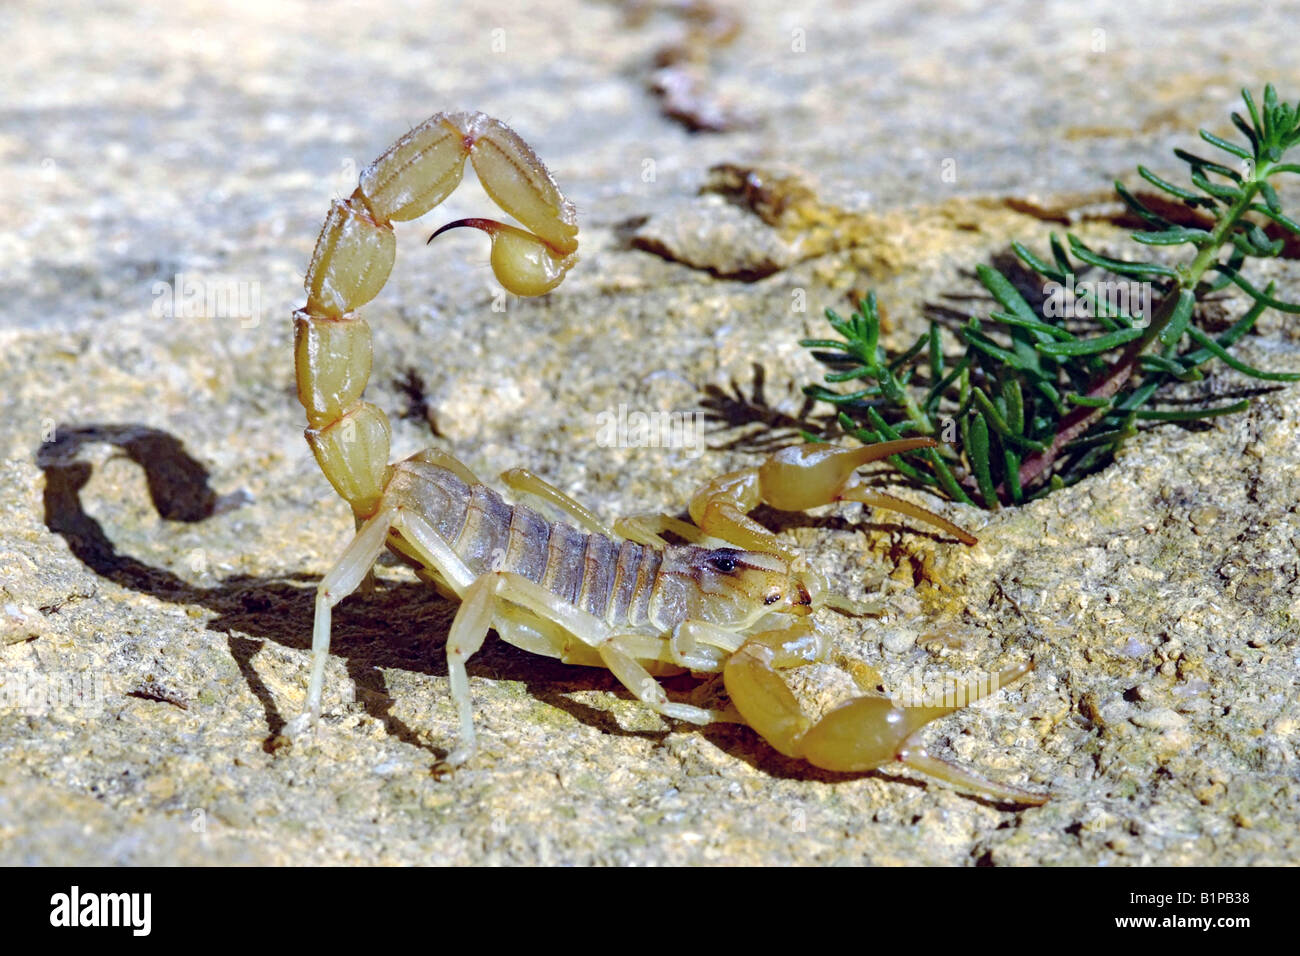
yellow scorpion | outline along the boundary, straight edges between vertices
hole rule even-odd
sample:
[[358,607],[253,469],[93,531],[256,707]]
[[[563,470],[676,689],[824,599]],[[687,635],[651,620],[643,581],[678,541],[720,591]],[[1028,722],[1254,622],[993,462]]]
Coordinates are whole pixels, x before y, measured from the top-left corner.
[[[468,158],[488,195],[525,228],[476,217],[446,224],[481,229],[491,238],[491,267],[505,290],[531,297],[554,290],[577,260],[577,214],[534,151],[508,126],[480,112],[438,113],[408,133],[363,171],[354,194],[331,205],[306,275],[307,305],[294,314],[296,382],[309,425],[305,436],[325,476],[355,512],[357,535],[317,587],[310,682],[304,712],[285,727],[290,739],[314,728],[319,717],[334,606],[361,585],[386,546],[446,595],[461,601],[445,645],[450,688],[460,721],[460,740],[442,764],[453,768],[474,756],[476,742],[466,665],[492,628],[512,645],[570,663],[607,667],[638,700],[665,717],[699,724],[735,719],[734,714],[671,701],[653,674],[722,672],[727,694],[742,719],[780,753],[832,771],[865,771],[893,761],[996,801],[1040,805],[1047,796],[992,782],[928,754],[915,740],[920,727],[965,705],[899,707],[883,696],[858,696],[814,721],[804,712],[778,671],[825,658],[829,643],[810,616],[820,606],[858,613],[855,603],[834,595],[785,543],[747,514],[761,503],[783,510],[802,510],[838,501],[860,502],[909,514],[974,545],[971,535],[924,508],[868,488],[855,470],[869,462],[935,443],[920,437],[848,450],[822,443],[785,448],[757,466],[714,478],[689,500],[690,523],[664,514],[622,518],[609,530],[588,509],[525,469],[510,470],[500,477],[513,492],[559,509],[573,523],[551,522],[521,503],[510,504],[452,455],[432,448],[390,465],[390,425],[383,411],[361,399],[373,363],[370,329],[356,311],[381,292],[395,261],[394,221],[416,220],[456,189]],[[1030,665],[1020,663],[963,696],[971,699],[1025,675]],[[666,531],[689,543],[671,546]]]

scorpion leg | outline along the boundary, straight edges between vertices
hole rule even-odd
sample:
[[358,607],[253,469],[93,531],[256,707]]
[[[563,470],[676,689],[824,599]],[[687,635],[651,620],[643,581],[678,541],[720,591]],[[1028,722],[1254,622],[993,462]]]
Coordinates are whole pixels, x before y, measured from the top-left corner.
[[589,532],[613,538],[615,534],[602,523],[596,515],[578,501],[527,469],[515,468],[502,473],[500,477],[505,484],[516,492],[530,496],[556,508],[571,518],[583,529]]
[[445,540],[441,538],[427,522],[408,508],[398,506],[393,517],[392,527],[418,554],[427,567],[432,568],[461,601],[448,636],[445,649],[451,695],[458,712],[461,729],[460,742],[443,762],[446,767],[457,766],[472,757],[476,743],[466,663],[480,648],[492,624],[490,595],[481,585],[486,576],[476,576]]
[[515,468],[503,473],[500,477],[505,484],[517,492],[533,497],[557,508],[570,517],[584,530],[616,539],[622,537],[654,548],[667,548],[669,543],[661,536],[664,531],[670,531],[692,544],[706,544],[712,540],[697,527],[674,517],[664,514],[644,514],[616,519],[612,531],[607,527],[585,506],[527,469]]
[[796,557],[794,550],[780,541],[773,533],[747,515],[761,503],[783,511],[801,511],[843,500],[858,501],[904,513],[941,528],[969,546],[978,540],[945,518],[896,497],[867,489],[854,471],[866,463],[918,448],[933,447],[938,443],[928,438],[910,438],[850,449],[819,443],[791,446],[774,453],[759,466],[726,474],[713,479],[690,499],[689,511],[694,522],[709,535],[725,539],[744,549],[776,552],[791,560]]
[[[491,624],[490,594],[478,586],[486,576],[475,579],[469,568],[424,520],[401,505],[383,510],[365,524],[336,567],[322,581],[318,589],[313,647],[313,668],[305,711],[284,730],[289,738],[314,725],[319,716],[324,673],[330,644],[331,608],[355,589],[383,549],[390,533],[399,534],[462,600],[448,637],[446,649],[452,696],[459,712],[462,732],[461,743],[446,760],[452,766],[466,761],[474,752],[475,739],[465,662],[479,649]],[[429,449],[424,456],[441,454]]]
[[473,485],[479,483],[479,479],[466,465],[449,453],[437,448],[429,447],[411,456],[411,459],[429,463],[449,470],[468,485]]
[[632,516],[617,519],[614,526],[616,532],[621,536],[638,543],[661,549],[668,547],[668,542],[662,537],[663,531],[670,531],[691,544],[705,545],[710,539],[701,529],[684,521],[666,514],[655,514],[651,513]]
[[492,624],[493,600],[490,575],[483,575],[476,579],[466,592],[454,619],[447,639],[446,652],[451,693],[458,710],[460,721],[460,738],[458,744],[447,756],[443,762],[446,768],[453,768],[467,762],[476,752],[477,740],[473,722],[472,703],[465,665],[468,659],[480,649]]
[[775,669],[791,656],[788,632],[766,632],[752,637],[725,665],[724,682],[732,701],[747,723],[778,751],[828,770],[843,772],[867,771],[895,761],[964,790],[1005,802],[1040,806],[1048,796],[990,781],[968,770],[931,756],[915,739],[923,726],[970,703],[1025,675],[1032,665],[1022,664],[1005,669],[990,683],[975,683],[965,688],[964,701],[954,706],[897,707],[889,698],[874,696],[857,697],[828,712],[817,722],[808,717]]
[[383,511],[362,524],[360,530],[337,563],[317,585],[312,649],[313,659],[307,698],[303,713],[288,723],[283,730],[283,735],[290,739],[314,727],[320,715],[324,678],[331,638],[332,608],[357,588],[367,576],[384,547],[389,528],[389,513]]

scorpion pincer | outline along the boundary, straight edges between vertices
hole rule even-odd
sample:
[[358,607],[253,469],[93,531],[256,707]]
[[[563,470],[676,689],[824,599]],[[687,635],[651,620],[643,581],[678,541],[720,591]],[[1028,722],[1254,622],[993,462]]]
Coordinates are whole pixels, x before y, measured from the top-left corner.
[[[380,293],[395,262],[394,221],[415,220],[444,200],[459,185],[467,158],[489,196],[523,228],[487,219],[465,219],[446,225],[478,228],[491,237],[491,266],[505,290],[526,297],[554,290],[577,260],[577,214],[534,151],[508,126],[480,112],[437,113],[402,137],[363,172],[352,196],[332,204],[304,281],[308,302],[295,315],[296,386],[308,419],[307,440],[325,476],[354,511],[357,534],[317,588],[310,682],[304,712],[285,728],[290,739],[314,727],[319,718],[334,606],[361,585],[385,547],[415,567],[419,576],[461,602],[445,645],[451,693],[459,714],[460,739],[443,764],[452,768],[472,758],[476,745],[466,664],[491,629],[517,647],[575,664],[607,667],[638,700],[665,717],[701,724],[736,716],[670,700],[654,676],[681,671],[723,674],[726,691],[741,718],[779,752],[832,771],[864,771],[895,761],[973,793],[1015,804],[1041,804],[1047,796],[999,784],[929,755],[916,741],[917,730],[959,706],[899,707],[883,696],[853,698],[815,721],[806,715],[779,671],[826,657],[829,643],[812,621],[820,606],[855,614],[856,604],[833,594],[785,543],[748,515],[759,504],[796,511],[844,500],[892,509],[938,526],[968,545],[976,539],[936,514],[866,486],[856,469],[869,462],[935,443],[924,437],[849,449],[819,443],[785,448],[755,467],[716,477],[691,498],[688,522],[662,514],[622,518],[610,530],[586,508],[530,472],[516,468],[500,476],[517,503],[509,503],[450,454],[432,448],[390,465],[390,425],[383,411],[361,399],[373,361],[370,330],[356,311]],[[1018,663],[972,689],[967,701],[1023,676],[1030,665]],[[520,501],[539,501],[564,513],[568,522],[550,522]],[[688,543],[671,546],[667,531]]]

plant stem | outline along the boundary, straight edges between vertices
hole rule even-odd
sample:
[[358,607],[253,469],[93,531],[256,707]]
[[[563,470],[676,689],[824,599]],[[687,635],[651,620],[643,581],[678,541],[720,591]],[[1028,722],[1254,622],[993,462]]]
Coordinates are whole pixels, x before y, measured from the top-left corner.
[[[1270,163],[1263,163],[1241,186],[1241,194],[1218,223],[1193,261],[1184,269],[1180,269],[1178,279],[1163,297],[1143,336],[1131,343],[1114,363],[1098,375],[1085,393],[1088,399],[1110,399],[1127,382],[1141,357],[1157,339],[1172,317],[1182,291],[1194,289],[1208,268],[1215,263],[1220,249],[1259,191],[1259,185],[1273,171]],[[1066,446],[1104,416],[1109,409],[1109,405],[1101,407],[1079,406],[1062,420],[1050,446],[1042,452],[1032,454],[1023,461],[1018,474],[1022,488],[1048,470]],[[998,488],[1000,496],[1006,493],[1005,484]]]
[[933,436],[936,430],[929,418],[924,412],[910,392],[894,383],[896,394],[886,396],[902,405],[909,420],[913,422],[919,435]]

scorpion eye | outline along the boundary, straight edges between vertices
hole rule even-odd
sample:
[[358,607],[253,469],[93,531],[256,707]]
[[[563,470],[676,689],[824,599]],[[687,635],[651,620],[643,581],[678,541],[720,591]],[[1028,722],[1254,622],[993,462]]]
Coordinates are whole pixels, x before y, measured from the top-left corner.
[[736,561],[735,552],[728,549],[722,549],[715,552],[709,557],[708,562],[713,569],[724,574],[732,574],[736,569]]
[[777,602],[781,599],[782,595],[779,590],[774,590],[766,595],[764,599],[764,605],[770,605]]

